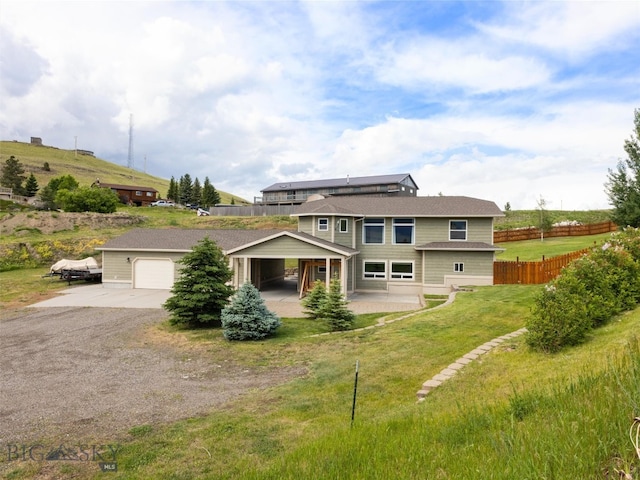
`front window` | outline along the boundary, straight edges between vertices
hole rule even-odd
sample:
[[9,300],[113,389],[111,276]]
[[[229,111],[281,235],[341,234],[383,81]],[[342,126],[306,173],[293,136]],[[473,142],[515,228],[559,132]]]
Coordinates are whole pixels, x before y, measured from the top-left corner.
[[364,273],[363,275],[365,279],[386,279],[386,262],[382,261],[364,261]]
[[363,244],[384,244],[384,231],[385,223],[384,218],[368,218],[363,220]]
[[394,279],[412,280],[414,277],[413,266],[413,262],[391,262],[391,278]]
[[142,192],[140,191],[136,191],[135,194],[137,196],[142,196]]
[[146,192],[146,196],[149,197],[153,197],[153,192]]
[[318,230],[321,231],[328,231],[329,229],[329,223],[328,218],[319,218],[318,221]]
[[394,218],[393,221],[393,244],[414,244],[414,219],[410,218]]
[[346,218],[340,218],[338,222],[338,231],[341,233],[348,233],[348,219]]
[[450,240],[467,240],[467,220],[450,220]]

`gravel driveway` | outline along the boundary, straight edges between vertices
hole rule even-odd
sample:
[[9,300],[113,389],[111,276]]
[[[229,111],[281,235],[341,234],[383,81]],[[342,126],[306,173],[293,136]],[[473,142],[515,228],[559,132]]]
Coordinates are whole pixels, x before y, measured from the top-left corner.
[[225,360],[223,351],[203,353],[186,345],[154,340],[157,331],[150,327],[166,319],[166,312],[160,309],[141,309],[61,307],[53,308],[24,309],[0,318],[0,444],[27,443],[42,439],[110,442],[136,425],[168,422],[205,413],[254,390],[280,384],[306,373],[304,368],[261,369],[244,367]]

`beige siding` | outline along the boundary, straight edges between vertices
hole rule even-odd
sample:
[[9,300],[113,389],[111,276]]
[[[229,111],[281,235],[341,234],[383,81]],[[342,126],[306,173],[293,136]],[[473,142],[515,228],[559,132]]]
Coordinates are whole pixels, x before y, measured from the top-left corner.
[[[390,282],[403,284],[404,283],[410,284],[414,282],[420,282],[422,277],[422,269],[421,252],[416,251],[415,247],[417,243],[418,231],[421,226],[417,218],[416,221],[414,236],[416,239],[416,244],[393,244],[393,239],[392,218],[385,218],[384,245],[366,245],[362,244],[363,231],[362,222],[357,222],[356,233],[357,245],[360,252],[356,265],[356,275],[357,289],[370,290],[387,290],[387,283]],[[414,268],[414,280],[391,280],[391,261],[413,262]],[[364,279],[364,261],[386,261],[386,279]]]
[[[165,252],[150,252],[104,251],[102,264],[103,266],[103,272],[102,279],[103,283],[131,283],[133,274],[133,263],[136,258],[168,258],[175,262],[183,257],[185,253]],[[175,263],[175,279],[179,276],[179,270],[181,266]]]
[[326,258],[328,254],[331,258],[339,258],[342,256],[334,252],[333,254],[321,247],[312,245],[285,235],[234,253],[233,256],[238,257],[245,257],[264,258],[268,257],[277,258]]
[[416,219],[417,228],[416,237],[416,242],[418,245],[431,242],[440,242],[449,240],[449,224],[450,220],[467,220],[467,241],[472,242],[484,242],[489,244],[493,244],[493,222],[491,218],[475,218],[453,217],[451,218],[420,218]]
[[[484,277],[491,277],[493,274],[493,252],[433,252],[429,251],[425,253],[425,267],[424,284],[443,284],[446,277],[467,277],[471,276]],[[454,272],[454,263],[459,262],[464,264],[464,272]]]
[[314,217],[298,217],[298,231],[303,232],[309,234],[313,234],[313,222],[316,221]]

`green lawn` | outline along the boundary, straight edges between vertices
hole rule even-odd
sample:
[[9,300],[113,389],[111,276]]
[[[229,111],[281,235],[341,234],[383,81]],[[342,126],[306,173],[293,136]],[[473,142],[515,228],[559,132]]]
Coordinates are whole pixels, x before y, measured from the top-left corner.
[[611,236],[611,232],[597,235],[585,236],[559,237],[547,238],[543,240],[532,240],[513,242],[507,242],[496,244],[499,248],[505,248],[505,252],[496,252],[496,260],[510,261],[514,261],[519,258],[522,261],[537,261],[542,260],[543,255],[548,258],[595,246],[601,245]]
[[[309,374],[282,386],[253,392],[208,415],[168,425],[132,425],[128,436],[122,437],[117,472],[108,475],[114,479],[201,479],[261,479],[516,478],[612,478],[603,474],[616,468],[636,471],[640,466],[627,436],[632,418],[640,413],[640,348],[635,340],[640,323],[640,310],[624,315],[595,332],[588,343],[553,356],[529,352],[522,337],[513,338],[472,363],[417,404],[416,394],[422,383],[464,354],[487,341],[524,326],[538,286],[496,286],[458,294],[454,305],[418,314],[383,327],[322,337],[310,337],[317,328],[300,319],[284,319],[284,327],[275,338],[256,342],[228,343],[218,331],[178,332],[165,325],[164,330],[185,336],[191,343],[213,353],[223,350],[229,360],[250,366],[306,366]],[[49,465],[16,465],[10,478],[32,478],[40,467],[53,478],[65,467],[77,478],[107,478],[91,465]],[[355,361],[360,365],[354,426],[350,427]],[[371,315],[362,322],[375,322]]]

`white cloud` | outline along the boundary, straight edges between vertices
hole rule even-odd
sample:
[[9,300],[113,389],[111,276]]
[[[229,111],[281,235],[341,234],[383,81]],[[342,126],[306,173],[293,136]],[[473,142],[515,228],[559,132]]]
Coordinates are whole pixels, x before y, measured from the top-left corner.
[[506,16],[477,26],[489,34],[512,42],[536,45],[569,57],[585,57],[596,51],[607,51],[625,48],[637,41],[640,24],[640,5],[637,1],[613,0],[614,1],[566,2],[506,2]]
[[217,188],[251,199],[264,187],[278,181],[401,172],[411,173],[421,186],[420,194],[454,193],[480,196],[521,208],[533,208],[539,195],[557,204],[607,207],[602,191],[607,168],[615,166],[633,124],[633,109],[640,107],[640,4],[636,2],[498,2],[483,10],[474,4],[409,2],[110,2],[4,1],[0,13],[0,139],[23,140],[39,135],[48,144],[69,149],[77,136],[80,146],[114,162],[126,163],[130,114],[134,116],[134,148],[138,169],[146,162],[148,172],[167,178],[187,173],[202,180],[207,175]]

